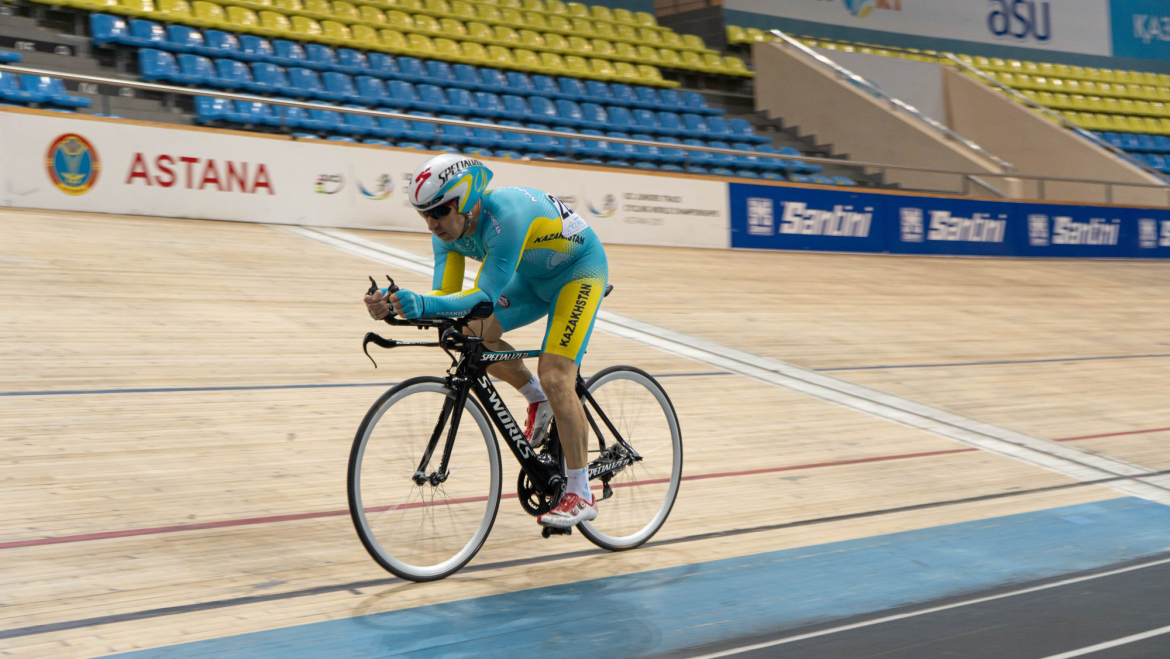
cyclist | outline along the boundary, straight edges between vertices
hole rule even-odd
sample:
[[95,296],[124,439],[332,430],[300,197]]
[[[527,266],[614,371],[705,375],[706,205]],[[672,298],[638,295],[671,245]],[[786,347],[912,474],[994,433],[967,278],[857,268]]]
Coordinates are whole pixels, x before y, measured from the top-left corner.
[[[607,256],[598,237],[580,216],[554,196],[534,189],[519,187],[485,190],[493,174],[479,160],[456,154],[443,154],[426,161],[414,173],[408,189],[409,200],[431,230],[435,265],[432,290],[427,295],[403,289],[387,296],[385,289],[364,297],[372,317],[381,320],[391,313],[407,318],[463,316],[484,299],[494,302],[494,315],[469,327],[491,351],[508,351],[514,348],[501,338],[503,333],[548,317],[537,377],[519,360],[493,363],[487,372],[517,388],[529,403],[525,434],[534,445],[542,443],[550,416],[555,417],[565,455],[568,486],[558,506],[537,519],[542,525],[565,529],[597,517],[596,503],[588,485],[587,420],[575,390],[576,375],[589,339],[608,278]],[[466,256],[482,263],[473,288],[461,290]]]

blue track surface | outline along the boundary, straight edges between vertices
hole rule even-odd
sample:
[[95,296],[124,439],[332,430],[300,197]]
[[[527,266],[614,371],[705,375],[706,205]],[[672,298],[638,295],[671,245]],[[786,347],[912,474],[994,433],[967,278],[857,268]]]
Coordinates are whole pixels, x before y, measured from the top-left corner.
[[422,658],[556,657],[565,659],[645,656],[894,607],[1009,584],[1097,568],[1170,550],[1170,508],[1131,497],[817,546],[766,553],[341,620],[331,621],[118,655],[136,659],[185,659],[197,657],[268,659],[350,659],[395,656]]

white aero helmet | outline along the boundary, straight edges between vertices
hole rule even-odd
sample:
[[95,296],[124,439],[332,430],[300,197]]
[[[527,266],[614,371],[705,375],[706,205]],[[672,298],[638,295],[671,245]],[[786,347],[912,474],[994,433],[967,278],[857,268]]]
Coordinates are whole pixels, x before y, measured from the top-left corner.
[[481,197],[492,177],[492,172],[476,159],[458,154],[447,153],[432,158],[424,163],[414,172],[408,190],[409,201],[421,213],[456,200],[455,212],[466,213],[470,211]]

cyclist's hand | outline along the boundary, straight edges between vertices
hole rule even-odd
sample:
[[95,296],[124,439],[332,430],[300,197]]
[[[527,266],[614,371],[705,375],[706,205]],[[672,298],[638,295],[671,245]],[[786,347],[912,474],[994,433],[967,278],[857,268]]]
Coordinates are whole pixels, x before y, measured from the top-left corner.
[[424,312],[422,296],[406,289],[400,289],[396,293],[392,293],[388,298],[393,308],[393,312],[404,318],[413,320],[422,316]]
[[364,300],[370,314],[375,320],[382,320],[393,313],[390,303],[390,299],[384,296],[382,290],[376,290],[374,293],[365,295]]

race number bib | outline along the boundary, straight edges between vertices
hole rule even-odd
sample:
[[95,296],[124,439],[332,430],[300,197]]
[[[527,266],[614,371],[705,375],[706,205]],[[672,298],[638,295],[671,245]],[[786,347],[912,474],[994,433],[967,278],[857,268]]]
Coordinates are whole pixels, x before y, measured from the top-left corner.
[[569,238],[583,231],[587,226],[586,221],[574,211],[553,195],[549,194],[547,198],[557,209],[563,222],[562,237]]

